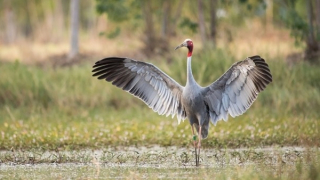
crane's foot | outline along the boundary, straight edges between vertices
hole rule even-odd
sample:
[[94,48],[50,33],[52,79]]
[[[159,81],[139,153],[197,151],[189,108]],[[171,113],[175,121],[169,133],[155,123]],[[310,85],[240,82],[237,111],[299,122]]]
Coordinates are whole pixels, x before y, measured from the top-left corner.
[[197,159],[198,157],[197,162],[197,166],[199,166],[200,162],[200,153],[201,145],[201,141],[199,141],[198,144],[198,150],[197,155],[198,155]]
[[195,133],[194,128],[195,124],[192,124],[191,127],[193,135],[193,138],[192,138],[195,150],[194,153],[195,151],[195,158],[196,166],[200,165],[199,164],[197,160],[198,160],[197,149],[197,135]]
[[199,139],[197,145],[198,150],[197,155],[198,155],[197,160],[197,164],[196,162],[197,166],[199,166],[200,162],[200,156],[201,142],[201,135],[202,137],[201,132],[202,128],[203,127],[199,126]]
[[193,138],[195,150],[195,158],[196,166],[199,166],[200,164],[200,154],[201,144],[201,140],[197,141],[197,136],[195,135],[194,134]]
[[195,151],[195,156],[196,166],[200,165],[198,163],[197,147],[197,136],[195,135],[193,135],[193,140]]

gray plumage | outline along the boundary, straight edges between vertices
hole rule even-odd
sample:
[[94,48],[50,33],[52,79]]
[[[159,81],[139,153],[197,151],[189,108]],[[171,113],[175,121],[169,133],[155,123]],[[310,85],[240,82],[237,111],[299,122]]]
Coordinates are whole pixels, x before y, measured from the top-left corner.
[[[186,118],[188,118],[192,128],[195,151],[196,166],[198,166],[200,161],[200,155],[201,139],[208,137],[209,121],[211,121],[215,126],[218,121],[222,119],[226,121],[229,113],[233,117],[241,115],[250,107],[257,97],[260,92],[264,90],[269,83],[272,82],[272,76],[269,68],[266,62],[259,56],[253,56],[232,65],[230,69],[217,80],[208,86],[204,87],[199,86],[192,75],[191,61],[193,48],[193,41],[187,38],[182,44],[175,48],[188,47],[187,70],[187,80],[185,88],[152,64],[133,60],[129,58],[111,57],[103,59],[95,63],[93,67],[94,76],[98,76],[98,79],[104,79],[110,82],[114,85],[134,95],[143,101],[156,112],[161,115],[167,115],[177,116],[179,123]],[[197,143],[197,137],[194,131],[194,127],[198,133],[199,138]]]
[[98,79],[104,79],[110,82],[114,85],[134,95],[139,98],[143,101],[151,108],[160,115],[172,115],[173,118],[176,114],[179,121],[185,119],[186,115],[185,111],[181,102],[181,95],[184,88],[171,78],[156,67],[151,64],[143,62],[137,61],[128,58],[110,57],[99,61],[93,66],[95,74],[92,76],[98,76]]
[[233,64],[230,69],[217,80],[207,87],[202,87],[197,84],[192,76],[191,67],[191,56],[188,60],[188,79],[185,88],[178,83],[152,64],[138,61],[127,58],[113,57],[106,58],[96,62],[93,68],[94,76],[98,76],[98,79],[104,79],[110,82],[114,85],[134,95],[143,101],[156,112],[161,115],[167,115],[177,116],[179,122],[187,117],[191,124],[202,125],[203,129],[202,133],[202,138],[208,137],[209,119],[215,125],[220,119],[228,120],[228,113],[233,117],[243,114],[252,104],[257,97],[259,92],[265,89],[266,85],[272,81],[272,77],[268,66],[260,56],[253,56],[241,61]]

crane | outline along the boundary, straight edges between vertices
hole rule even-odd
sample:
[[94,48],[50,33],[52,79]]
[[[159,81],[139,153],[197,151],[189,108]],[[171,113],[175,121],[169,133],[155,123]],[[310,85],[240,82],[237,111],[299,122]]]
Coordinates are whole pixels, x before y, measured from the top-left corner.
[[220,120],[228,121],[228,113],[233,117],[241,115],[250,107],[257,97],[260,92],[264,90],[269,83],[272,82],[272,76],[268,64],[259,55],[246,58],[245,60],[234,63],[223,75],[214,82],[206,87],[201,87],[195,80],[192,74],[191,64],[193,48],[193,41],[187,38],[183,43],[176,47],[175,50],[185,46],[188,50],[187,57],[187,81],[185,87],[182,86],[158,68],[152,64],[127,58],[117,57],[109,57],[96,62],[92,71],[98,79],[103,79],[141,99],[145,103],[152,109],[160,115],[171,115],[172,119],[176,115],[179,123],[188,117],[193,135],[193,143],[195,150],[195,158],[196,166],[199,166],[200,156],[201,140],[207,138],[210,120],[215,125]]

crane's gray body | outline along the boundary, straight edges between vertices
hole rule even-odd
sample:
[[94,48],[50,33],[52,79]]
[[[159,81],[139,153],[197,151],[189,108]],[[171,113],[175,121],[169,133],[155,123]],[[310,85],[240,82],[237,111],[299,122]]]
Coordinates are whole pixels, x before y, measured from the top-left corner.
[[182,93],[182,104],[184,105],[187,117],[188,118],[191,125],[195,125],[196,127],[197,132],[199,130],[198,126],[201,125],[203,129],[202,128],[201,135],[202,133],[202,138],[206,138],[208,134],[209,122],[210,120],[208,108],[206,104],[205,103],[204,98],[202,92],[202,87],[198,85],[198,84],[195,80],[192,73],[191,62],[191,57],[188,57],[187,62],[187,81]]
[[217,80],[208,86],[204,87],[199,86],[194,79],[191,68],[191,55],[187,60],[187,80],[185,88],[155,66],[149,63],[133,60],[129,58],[111,57],[100,60],[93,67],[94,76],[98,76],[98,79],[103,79],[141,99],[151,108],[160,115],[167,115],[177,116],[178,121],[188,118],[191,125],[195,125],[198,132],[199,130],[199,124],[202,128],[201,135],[205,139],[208,135],[209,123],[210,119],[214,126],[218,121],[222,119],[226,121],[229,113],[233,117],[243,114],[252,104],[257,97],[259,92],[263,91],[268,84],[273,80],[267,63],[259,56],[253,56],[232,65],[230,69]]

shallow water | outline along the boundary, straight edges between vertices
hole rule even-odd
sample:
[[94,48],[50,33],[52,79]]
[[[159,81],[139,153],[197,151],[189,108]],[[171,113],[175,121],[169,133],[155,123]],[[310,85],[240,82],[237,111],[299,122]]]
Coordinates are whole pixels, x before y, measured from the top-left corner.
[[136,177],[136,179],[151,178],[174,178],[185,179],[197,176],[199,172],[204,179],[209,178],[213,175],[224,177],[232,177],[237,178],[239,173],[255,172],[264,169],[264,173],[268,173],[272,174],[280,168],[284,170],[288,169],[288,175],[290,175],[290,169],[295,169],[297,164],[308,164],[308,158],[312,158],[317,165],[320,153],[320,148],[286,147],[278,148],[274,147],[247,149],[249,148],[231,149],[204,149],[201,153],[201,167],[195,167],[194,155],[191,148],[169,147],[164,147],[155,146],[151,147],[125,147],[109,148],[101,150],[59,151],[41,151],[37,150],[31,151],[1,151],[0,154],[0,179],[4,178],[31,179],[72,179],[76,178],[85,179],[127,178]]

